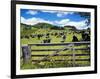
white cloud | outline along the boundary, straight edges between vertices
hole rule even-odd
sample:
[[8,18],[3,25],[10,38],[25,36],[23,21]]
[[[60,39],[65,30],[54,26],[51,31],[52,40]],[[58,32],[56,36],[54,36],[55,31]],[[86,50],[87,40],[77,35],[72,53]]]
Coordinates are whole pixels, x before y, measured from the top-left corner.
[[64,16],[69,14],[73,14],[75,12],[58,12],[57,15],[57,17],[64,17]]
[[69,14],[73,14],[75,12],[68,12],[58,11],[54,11],[42,10],[42,12],[51,13],[56,13],[57,17],[64,17],[64,16]]
[[21,23],[24,23],[25,22],[25,18],[23,17],[21,17]]
[[90,27],[90,25],[88,26],[87,27],[85,22],[88,20],[77,21],[79,22],[73,21],[72,21],[69,19],[64,19],[57,21],[59,20],[52,21],[46,20],[39,18],[31,17],[33,18],[26,19],[23,17],[21,17],[21,23],[23,23],[29,25],[34,25],[38,23],[47,23],[59,26],[63,26],[61,27],[69,25],[72,26],[74,26],[78,29],[85,29],[89,27]]
[[23,23],[29,25],[34,25],[38,23],[42,23],[41,22],[45,23],[54,24],[50,21],[39,18],[35,18],[35,17],[27,19],[26,19],[23,17],[21,17],[21,23]]
[[70,20],[68,19],[63,19],[59,21],[55,21],[55,23],[61,26],[63,26],[67,24]]
[[34,15],[38,13],[39,12],[32,10],[30,10],[25,13],[27,14]]
[[86,22],[85,24],[86,20],[83,20],[78,22],[72,21],[69,22],[65,25],[69,25],[74,26],[78,29],[84,29],[88,27],[89,27],[91,26],[86,26]]
[[79,22],[73,21],[72,21],[69,19],[63,19],[59,21],[54,21],[54,24],[56,24],[63,27],[64,26],[68,26],[66,25],[70,26],[68,25],[73,26],[74,26],[78,29],[88,29],[86,28],[90,27],[90,25],[88,26],[86,25],[86,21],[88,20],[77,21]]
[[56,13],[58,11],[54,11],[42,10],[42,12],[51,13]]
[[62,17],[64,15],[60,13],[59,14],[58,12],[57,17]]

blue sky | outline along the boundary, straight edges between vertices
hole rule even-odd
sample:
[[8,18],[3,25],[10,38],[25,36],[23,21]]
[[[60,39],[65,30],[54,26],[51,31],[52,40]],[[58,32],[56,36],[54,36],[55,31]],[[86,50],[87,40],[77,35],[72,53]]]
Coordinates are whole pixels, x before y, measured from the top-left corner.
[[25,9],[21,9],[20,13],[21,11],[21,23],[28,24],[28,25],[32,25],[43,22],[46,23],[52,24],[57,26],[61,26],[62,27],[66,25],[72,25],[73,27],[73,24],[76,28],[80,29],[87,28],[86,23],[84,22],[88,21],[83,17],[82,18],[79,14],[75,14],[75,12],[63,11],[56,11],[42,10],[37,10]]

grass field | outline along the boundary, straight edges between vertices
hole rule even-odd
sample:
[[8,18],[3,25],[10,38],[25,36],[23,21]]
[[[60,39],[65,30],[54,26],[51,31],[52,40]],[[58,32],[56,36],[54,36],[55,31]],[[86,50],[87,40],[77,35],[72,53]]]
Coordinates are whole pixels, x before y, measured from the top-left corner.
[[[37,56],[33,56],[32,58],[31,56],[31,59],[29,63],[25,64],[23,64],[23,60],[22,58],[20,62],[21,64],[21,69],[33,69],[48,68],[52,68],[67,67],[73,67],[73,62],[71,61],[67,61],[67,60],[72,58],[72,56],[48,56],[48,59],[52,60],[51,62],[47,61],[33,62],[31,61],[34,60],[40,60],[44,58],[44,57]],[[38,44],[36,43],[40,44],[45,38],[43,37],[39,40],[37,37],[33,38],[29,37],[31,38],[27,39],[25,38],[21,39],[21,46],[28,44]],[[66,35],[66,39],[64,43],[68,42],[72,42],[73,35],[77,36],[78,40],[81,40],[82,39],[81,34],[82,33],[74,33],[74,35],[72,31],[70,34],[70,31],[67,31],[65,35]],[[86,50],[75,50],[74,52],[71,50],[65,50],[67,51],[63,51],[59,52],[59,55],[70,54],[74,54],[72,53],[79,54],[90,54],[90,51]],[[39,50],[37,49],[62,49],[66,46],[33,46],[30,48],[34,50],[35,49]],[[62,31],[56,30],[51,30],[51,31],[48,29],[38,29],[38,30],[32,33],[33,34],[38,34],[42,33],[40,34],[45,34],[49,32],[49,33],[60,32],[65,32],[65,30],[60,30]],[[53,51],[35,51],[30,53],[32,54],[30,55],[51,55],[55,52]],[[88,66],[90,66],[90,61],[76,61],[75,63],[75,67]],[[52,35],[50,35],[51,41],[51,43],[61,43],[62,38],[60,37],[56,37]],[[75,59],[88,59],[91,57],[89,56],[76,56]],[[77,46],[74,46],[74,48],[85,48],[88,46],[86,45],[81,45]],[[63,59],[66,61],[54,61],[57,60],[61,60]],[[22,56],[22,52],[21,50],[21,54]]]

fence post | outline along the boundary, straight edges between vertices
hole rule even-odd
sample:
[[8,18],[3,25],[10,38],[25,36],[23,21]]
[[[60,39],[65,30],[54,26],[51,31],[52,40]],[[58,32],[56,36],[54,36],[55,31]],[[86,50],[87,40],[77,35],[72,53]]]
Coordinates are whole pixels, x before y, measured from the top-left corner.
[[72,57],[73,67],[75,67],[75,52],[74,45],[73,43],[72,50]]
[[23,60],[23,64],[26,64],[30,61],[31,55],[30,47],[27,45],[26,46],[22,46],[22,54]]

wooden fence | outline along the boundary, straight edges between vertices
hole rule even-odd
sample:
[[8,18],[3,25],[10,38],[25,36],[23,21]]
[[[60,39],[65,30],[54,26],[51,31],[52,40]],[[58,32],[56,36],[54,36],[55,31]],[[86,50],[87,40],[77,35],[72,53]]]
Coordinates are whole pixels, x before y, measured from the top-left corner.
[[[75,54],[75,50],[90,50],[90,41],[86,41],[88,42],[74,42],[62,43],[58,43],[50,44],[52,43],[38,44],[30,44],[23,46],[22,47],[22,57],[20,58],[23,58],[23,62],[24,64],[29,62],[30,61],[32,57],[38,57],[36,56],[41,57],[43,58],[39,60],[35,59],[37,60],[32,60],[32,62],[40,62],[47,61],[52,62],[52,60],[51,59],[47,59],[50,57],[57,56],[72,56],[72,59],[66,59],[68,61],[72,61],[74,67],[75,65],[75,61],[90,61],[90,58],[86,59],[87,58],[83,59],[76,59],[75,56],[90,56],[90,53],[86,54],[85,53],[79,54]],[[60,49],[31,49],[32,46],[38,46],[36,47],[41,46],[64,46],[64,48]],[[40,55],[42,54],[38,55],[39,54],[35,55],[32,55],[31,52],[36,52],[34,51],[38,52],[43,51],[54,51],[53,54],[47,55],[42,55],[44,54]],[[66,50],[70,50],[73,52],[70,54],[59,54],[59,52],[66,51]],[[87,45],[87,47],[85,48],[74,48],[74,46],[79,46],[80,45]],[[55,61],[65,61],[65,59],[61,59],[59,60],[54,60],[53,61],[57,62]]]

